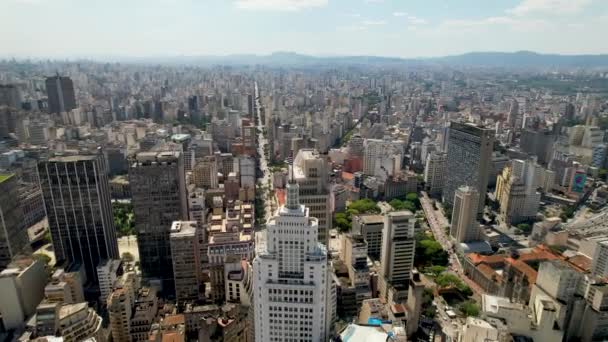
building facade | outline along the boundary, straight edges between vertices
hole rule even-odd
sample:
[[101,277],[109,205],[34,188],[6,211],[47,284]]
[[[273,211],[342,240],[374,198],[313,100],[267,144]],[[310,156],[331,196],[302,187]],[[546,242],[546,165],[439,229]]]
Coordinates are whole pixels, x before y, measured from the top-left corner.
[[142,272],[144,277],[161,279],[164,285],[168,286],[167,290],[172,292],[173,284],[173,275],[170,242],[170,231],[172,222],[188,218],[184,168],[181,153],[174,152],[142,152],[131,158],[129,162],[129,180],[131,189],[136,231]]
[[380,293],[380,297],[385,299],[389,303],[400,303],[406,301],[408,294],[408,286],[413,265],[415,249],[415,226],[416,220],[414,214],[409,211],[396,211],[385,214],[384,219],[381,259],[381,267],[378,281]]
[[109,185],[106,169],[106,163],[102,154],[96,155],[82,155],[51,158],[38,164],[38,172],[42,189],[55,256],[57,261],[66,261],[74,263],[80,263],[84,266],[87,280],[97,284],[97,267],[100,261],[110,259],[119,259],[116,231],[112,214]]
[[325,246],[317,241],[318,227],[318,219],[309,216],[309,210],[299,202],[299,185],[292,179],[287,187],[287,198],[286,205],[280,208],[277,216],[271,217],[267,224],[267,245],[263,247],[253,263],[254,273],[255,337],[255,341],[327,341],[333,320],[330,299],[330,280],[327,263],[327,251]]
[[484,209],[488,182],[489,173],[494,142],[494,130],[478,127],[471,124],[465,124],[452,122],[449,131],[449,135],[446,168],[447,170],[443,195],[443,202],[453,206],[454,197],[456,190],[462,186],[467,185],[475,188],[479,194],[479,204],[477,210],[478,216],[482,214]]

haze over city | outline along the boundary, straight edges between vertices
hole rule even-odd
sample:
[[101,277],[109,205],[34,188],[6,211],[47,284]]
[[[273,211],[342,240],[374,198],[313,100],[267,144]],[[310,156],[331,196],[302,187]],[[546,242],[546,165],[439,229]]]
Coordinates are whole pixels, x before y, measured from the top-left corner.
[[608,53],[608,46],[602,43],[608,30],[608,2],[600,0],[508,0],[492,1],[470,0],[239,0],[23,0],[3,0],[0,6],[0,19],[3,23],[0,38],[0,57],[80,58],[173,56],[188,55],[267,54],[278,51],[289,51],[320,56],[335,55],[359,55],[405,57],[429,57],[451,55],[477,51],[513,51],[527,50],[545,53],[574,54],[593,54]]

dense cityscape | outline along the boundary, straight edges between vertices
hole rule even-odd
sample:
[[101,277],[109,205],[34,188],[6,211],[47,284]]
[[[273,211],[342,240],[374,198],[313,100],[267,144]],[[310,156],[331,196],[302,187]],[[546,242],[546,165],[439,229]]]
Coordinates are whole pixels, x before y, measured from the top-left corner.
[[532,53],[472,53],[441,58],[321,57],[283,52],[262,56],[188,57],[105,59],[0,58],[0,341],[175,342],[321,342],[422,342],[583,342],[608,341],[608,55],[559,55]]

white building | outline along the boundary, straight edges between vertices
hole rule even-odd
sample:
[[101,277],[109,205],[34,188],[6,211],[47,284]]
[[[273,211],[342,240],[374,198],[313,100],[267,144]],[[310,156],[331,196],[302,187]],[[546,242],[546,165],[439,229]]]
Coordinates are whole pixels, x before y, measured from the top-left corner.
[[118,276],[119,271],[121,264],[121,260],[110,259],[106,259],[101,261],[97,268],[97,272],[100,290],[100,294],[101,302],[105,303],[107,298],[113,289],[114,283]]
[[455,238],[458,243],[467,242],[479,240],[480,236],[479,225],[477,221],[477,209],[479,194],[476,189],[468,186],[457,188],[454,198],[454,204],[450,231],[450,235]]
[[267,223],[267,243],[253,262],[254,274],[255,336],[255,341],[327,341],[333,321],[334,306],[330,279],[327,263],[327,248],[317,240],[318,228],[318,219],[309,216],[309,210],[299,202],[299,187],[292,177],[287,187],[287,204],[279,209],[277,215],[270,218]]
[[401,170],[404,153],[404,142],[399,140],[395,141],[391,141],[376,139],[367,139],[364,144],[363,172],[368,175],[376,176],[384,180],[389,176],[393,176]]
[[414,214],[409,211],[400,211],[386,213],[384,217],[384,222],[381,257],[381,267],[378,282],[379,283],[380,297],[384,298],[388,303],[400,303],[406,301],[408,294],[408,286],[413,265],[415,248],[415,224],[416,220]]
[[424,180],[428,191],[430,195],[437,195],[441,194],[444,185],[444,181],[445,167],[447,159],[447,154],[440,152],[433,152],[427,155],[426,162],[424,172]]

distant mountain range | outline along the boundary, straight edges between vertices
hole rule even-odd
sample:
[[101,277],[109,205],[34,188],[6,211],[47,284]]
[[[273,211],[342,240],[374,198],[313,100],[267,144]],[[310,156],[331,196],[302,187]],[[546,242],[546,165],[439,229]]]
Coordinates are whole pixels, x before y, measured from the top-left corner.
[[118,61],[200,65],[260,65],[277,66],[362,65],[395,66],[405,65],[412,66],[444,65],[451,66],[464,66],[518,68],[608,68],[608,55],[574,55],[542,54],[528,51],[512,52],[475,52],[452,56],[428,58],[404,58],[365,56],[350,56],[320,57],[288,52],[278,52],[267,55],[251,55],[247,54],[220,56],[187,56],[144,58],[120,58],[114,60]]

